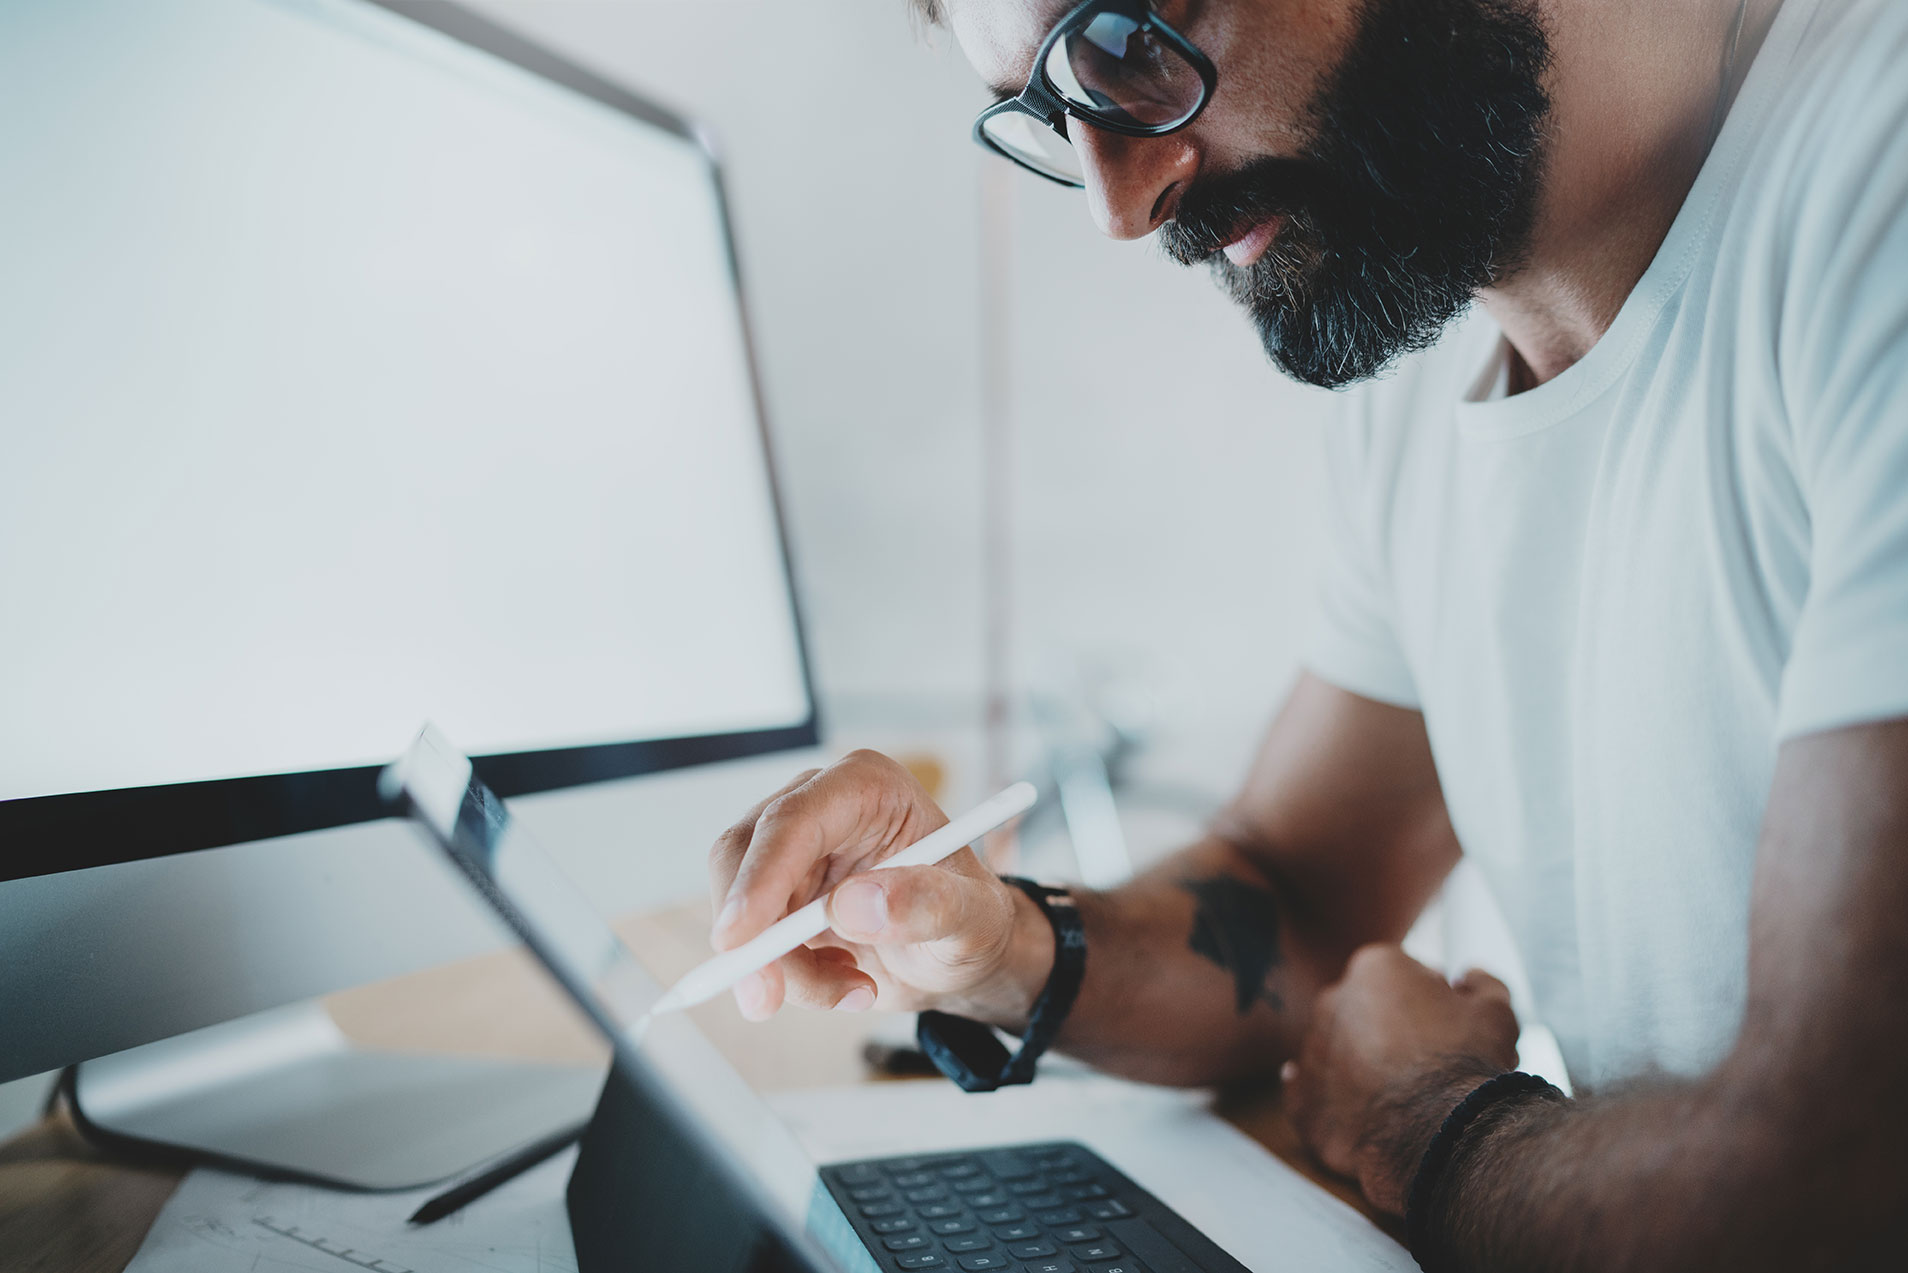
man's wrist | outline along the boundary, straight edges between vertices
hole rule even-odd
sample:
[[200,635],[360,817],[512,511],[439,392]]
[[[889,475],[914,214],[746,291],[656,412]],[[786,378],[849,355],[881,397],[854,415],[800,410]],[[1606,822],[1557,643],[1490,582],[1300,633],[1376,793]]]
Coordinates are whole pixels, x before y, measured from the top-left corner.
[[1512,1070],[1493,1075],[1464,1096],[1450,1112],[1429,1141],[1407,1189],[1404,1213],[1409,1251],[1427,1273],[1441,1273],[1455,1266],[1449,1242],[1453,1231],[1452,1213],[1460,1208],[1463,1191],[1458,1179],[1487,1144],[1501,1148],[1496,1130],[1508,1127],[1535,1105],[1549,1105],[1567,1100],[1555,1086],[1535,1074]]
[[1056,955],[1053,927],[1036,903],[1019,888],[1003,885],[1013,902],[1012,922],[999,973],[986,983],[938,1005],[943,1012],[980,1021],[1016,1033],[1024,1029],[1033,1006],[1051,976]]
[[1450,1057],[1445,1064],[1396,1085],[1384,1099],[1362,1153],[1359,1173],[1361,1189],[1376,1207],[1395,1215],[1404,1215],[1406,1196],[1426,1151],[1451,1111],[1479,1086],[1505,1070],[1477,1057]]

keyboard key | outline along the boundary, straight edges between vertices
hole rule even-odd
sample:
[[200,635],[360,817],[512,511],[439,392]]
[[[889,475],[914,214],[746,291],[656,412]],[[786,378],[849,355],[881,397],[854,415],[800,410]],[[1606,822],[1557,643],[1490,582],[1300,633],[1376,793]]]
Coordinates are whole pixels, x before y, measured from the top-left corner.
[[1032,1162],[1036,1168],[1049,1171],[1074,1169],[1076,1164],[1071,1154],[1063,1150],[1032,1155]]
[[1066,1200],[1060,1197],[1057,1193],[1048,1192],[1043,1194],[1024,1196],[1019,1199],[1020,1204],[1037,1211],[1053,1209],[1067,1206]]
[[1077,1266],[1063,1257],[1049,1257],[1028,1262],[1024,1265],[1025,1273],[1077,1273]]
[[1060,1208],[1035,1212],[1035,1217],[1039,1223],[1049,1226],[1071,1225],[1080,1223],[1084,1217],[1079,1210],[1072,1208]]
[[957,1253],[984,1250],[992,1245],[992,1241],[986,1234],[974,1233],[945,1239],[943,1244],[949,1251]]
[[937,1179],[933,1173],[926,1171],[914,1171],[897,1174],[894,1179],[896,1185],[904,1189],[924,1187],[937,1184]]
[[1125,1253],[1119,1247],[1109,1240],[1103,1239],[1094,1243],[1072,1247],[1071,1251],[1075,1258],[1086,1261],[1103,1261],[1116,1259]]
[[936,1268],[945,1267],[944,1257],[938,1252],[927,1251],[899,1256],[896,1261],[899,1268],[906,1270]]
[[1102,1266],[1093,1273],[1148,1273],[1145,1267],[1129,1257],[1121,1260],[1115,1264]]
[[949,1218],[930,1222],[929,1229],[937,1235],[947,1236],[971,1232],[975,1229],[974,1223],[964,1218]]
[[937,1186],[933,1187],[910,1189],[906,1191],[905,1196],[909,1202],[918,1203],[925,1203],[945,1201],[950,1196],[945,1189]]
[[974,1193],[996,1188],[996,1183],[991,1177],[978,1172],[971,1176],[953,1179],[952,1184],[955,1190],[962,1193]]
[[1070,1245],[1077,1243],[1089,1242],[1099,1239],[1102,1235],[1100,1230],[1090,1225],[1079,1224],[1057,1227],[1052,1234],[1059,1242]]
[[998,1207],[1012,1204],[1016,1199],[1005,1191],[994,1190],[972,1194],[967,1198],[968,1204],[978,1209]]
[[1080,1185],[1088,1182],[1091,1178],[1088,1174],[1077,1169],[1055,1172],[1050,1177],[1056,1184],[1065,1185]]
[[1109,1195],[1104,1185],[1095,1182],[1090,1183],[1065,1185],[1058,1190],[1062,1196],[1070,1200],[1082,1200],[1103,1198]]
[[846,1185],[852,1186],[879,1182],[881,1178],[878,1168],[872,1163],[857,1163],[830,1169],[837,1180]]
[[990,1225],[1009,1224],[1025,1219],[1025,1213],[1018,1207],[1008,1206],[984,1210],[978,1213],[981,1221]]
[[954,1179],[969,1177],[980,1174],[980,1167],[971,1159],[962,1158],[948,1161],[939,1167],[940,1174],[945,1178]]
[[916,1223],[912,1217],[904,1215],[895,1217],[873,1221],[870,1226],[876,1234],[888,1234],[905,1231],[913,1228]]
[[1109,1199],[1101,1201],[1088,1202],[1080,1208],[1089,1218],[1102,1221],[1132,1216],[1133,1212],[1127,1206],[1116,1200]]
[[858,1202],[876,1201],[887,1197],[891,1194],[887,1186],[878,1184],[853,1187],[848,1190],[849,1197]]
[[1024,1155],[1013,1151],[1000,1151],[980,1155],[981,1159],[996,1176],[1004,1180],[1020,1179],[1033,1174],[1033,1168]]
[[1045,1240],[1032,1240],[1013,1244],[1008,1249],[1009,1253],[1014,1259],[1029,1260],[1057,1254],[1057,1249],[1052,1243]]
[[1037,1226],[1022,1222],[995,1229],[995,1236],[1005,1242],[1011,1242],[1038,1237],[1041,1231]]
[[929,1169],[935,1160],[931,1158],[921,1157],[904,1157],[887,1161],[885,1165],[890,1173],[905,1174],[920,1172]]
[[883,1246],[889,1251],[899,1253],[919,1250],[929,1247],[930,1243],[926,1236],[917,1233],[886,1237],[882,1239]]
[[901,1214],[904,1209],[901,1203],[891,1200],[873,1202],[860,1204],[859,1208],[860,1214],[865,1218],[874,1219]]
[[963,1213],[962,1207],[957,1203],[951,1201],[925,1204],[916,1208],[916,1212],[921,1218],[931,1220],[955,1217]]
[[986,1270],[1004,1269],[1008,1267],[1007,1257],[996,1252],[985,1252],[957,1257],[959,1266],[970,1273],[981,1273]]
[[1045,1193],[1050,1191],[1050,1185],[1043,1176],[1032,1175],[1028,1177],[1011,1181],[1008,1186],[1010,1191],[1019,1195],[1027,1195]]

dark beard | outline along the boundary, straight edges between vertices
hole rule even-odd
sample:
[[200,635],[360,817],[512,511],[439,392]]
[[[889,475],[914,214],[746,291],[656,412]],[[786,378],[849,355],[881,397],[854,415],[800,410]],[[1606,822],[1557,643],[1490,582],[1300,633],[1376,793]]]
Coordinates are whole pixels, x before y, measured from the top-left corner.
[[[1167,254],[1184,265],[1208,261],[1220,286],[1249,311],[1274,364],[1299,381],[1331,389],[1375,376],[1404,354],[1427,348],[1479,290],[1503,279],[1522,263],[1534,220],[1548,97],[1540,82],[1550,61],[1548,42],[1530,0],[1368,0],[1345,60],[1309,105],[1313,136],[1300,159],[1265,159],[1194,184],[1158,237]],[[1248,268],[1236,267],[1217,250],[1245,229],[1276,214],[1287,218],[1272,246]]]

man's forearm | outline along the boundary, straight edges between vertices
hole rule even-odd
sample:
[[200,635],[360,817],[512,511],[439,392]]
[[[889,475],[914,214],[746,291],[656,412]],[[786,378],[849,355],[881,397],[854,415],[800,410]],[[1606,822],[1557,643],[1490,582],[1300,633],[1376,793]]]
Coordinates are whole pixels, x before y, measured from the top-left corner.
[[[1119,889],[1076,892],[1087,938],[1086,979],[1057,1045],[1103,1069],[1148,1081],[1193,1085],[1276,1068],[1302,1040],[1319,990],[1339,977],[1351,952],[1364,943],[1400,940],[1459,857],[1420,715],[1339,690],[1302,674],[1213,833]],[[1024,946],[1022,928],[1004,962],[1013,972],[963,1014],[1011,1028],[1022,1023],[1051,966],[1051,939],[1037,919]]]
[[1394,947],[1372,946],[1349,959],[1343,979],[1317,996],[1300,1057],[1286,1070],[1286,1110],[1321,1162],[1357,1179],[1374,1205],[1406,1215],[1425,1268],[1497,1273],[1555,1270],[1765,1270],[1899,1268],[1908,1200],[1908,1095],[1899,1055],[1908,1020],[1908,720],[1893,720],[1800,736],[1782,745],[1771,787],[1751,897],[1749,959],[1740,1033],[1725,1060],[1701,1079],[1662,1081],[1573,1103],[1536,1094],[1504,1097],[1463,1130],[1425,1205],[1411,1199],[1427,1147],[1466,1095],[1516,1061],[1508,990],[1482,973],[1452,983]]
[[[1445,1266],[1480,1273],[1514,1270],[1842,1270],[1901,1267],[1908,1199],[1908,1085],[1902,1082],[1901,1045],[1908,1032],[1908,811],[1908,719],[1807,735],[1784,744],[1771,788],[1752,896],[1748,984],[1741,1033],[1726,1059],[1702,1079],[1658,1084],[1571,1103],[1518,1102],[1465,1139],[1429,1215],[1455,1258]],[[1434,1102],[1409,1121],[1426,1140],[1451,1107]],[[1447,1076],[1449,1094],[1474,1076]]]
[[1216,836],[1198,842],[1152,871],[1115,890],[1075,892],[1087,934],[1087,967],[1081,993],[1057,1043],[1061,1049],[1104,1070],[1147,1081],[1182,1085],[1208,1083],[1276,1067],[1301,1038],[1310,999],[1329,976],[1330,952],[1321,948],[1303,921],[1303,898],[1234,844]]
[[[1819,1119],[1805,1127],[1783,1111],[1787,1101],[1763,1096],[1725,1071],[1705,1081],[1666,1082],[1581,1102],[1527,1096],[1493,1108],[1467,1133],[1427,1205],[1431,1250],[1418,1252],[1428,1268],[1481,1273],[1534,1273],[1541,1270],[1730,1270],[1735,1273],[1813,1268],[1867,1268],[1886,1251],[1899,1258],[1901,1241],[1887,1210],[1899,1196],[1901,1166],[1875,1132],[1892,1120],[1885,1111],[1838,1126]],[[1450,1108],[1486,1076],[1460,1061],[1443,1075],[1428,1077],[1394,1109],[1392,1152],[1405,1182]]]

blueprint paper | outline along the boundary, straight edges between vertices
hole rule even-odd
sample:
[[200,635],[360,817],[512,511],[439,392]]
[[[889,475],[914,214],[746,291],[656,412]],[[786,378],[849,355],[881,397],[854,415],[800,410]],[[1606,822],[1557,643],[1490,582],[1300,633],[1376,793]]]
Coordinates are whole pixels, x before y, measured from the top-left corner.
[[1192,1223],[1255,1273],[1416,1273],[1418,1266],[1399,1244],[1350,1207],[1312,1183],[1207,1109],[1207,1094],[1139,1085],[1099,1076],[1051,1076],[1031,1085],[972,1095],[945,1083],[912,1081],[771,1094],[768,1101],[817,1163],[1067,1138],[1085,1143]]
[[393,1193],[362,1193],[260,1179],[215,1169],[194,1169],[166,1204],[129,1267],[127,1273],[578,1273],[562,1192],[577,1152],[572,1148],[436,1223],[413,1229],[405,1219],[444,1185]]

